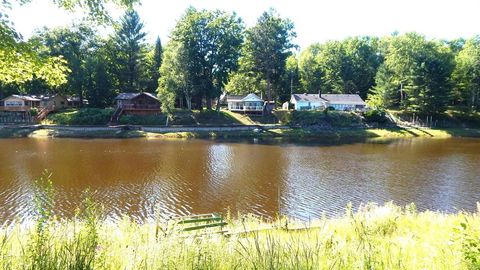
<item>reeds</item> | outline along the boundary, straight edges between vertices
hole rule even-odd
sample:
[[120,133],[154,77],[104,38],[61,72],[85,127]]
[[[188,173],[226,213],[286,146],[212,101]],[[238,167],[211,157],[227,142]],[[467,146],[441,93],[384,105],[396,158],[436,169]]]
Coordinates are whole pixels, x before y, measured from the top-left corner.
[[418,212],[413,205],[401,207],[390,204],[379,206],[367,204],[354,213],[349,206],[344,216],[331,219],[324,218],[306,223],[285,218],[269,221],[251,216],[240,216],[228,219],[227,234],[214,231],[183,232],[166,221],[144,224],[138,224],[127,217],[117,222],[104,221],[98,206],[93,201],[90,194],[86,193],[83,206],[73,220],[58,220],[52,213],[54,199],[45,199],[36,206],[45,208],[41,212],[38,208],[35,224],[6,226],[0,227],[0,269],[238,269],[480,269],[480,219],[477,213],[465,213],[447,214],[436,212]]

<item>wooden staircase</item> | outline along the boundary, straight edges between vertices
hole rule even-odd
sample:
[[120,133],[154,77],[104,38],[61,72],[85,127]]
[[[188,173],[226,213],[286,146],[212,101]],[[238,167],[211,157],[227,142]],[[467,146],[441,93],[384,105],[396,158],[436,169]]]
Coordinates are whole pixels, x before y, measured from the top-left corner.
[[118,123],[119,120],[123,112],[123,108],[119,107],[117,107],[117,108],[111,117],[110,122],[111,123]]
[[37,121],[41,121],[45,119],[48,115],[48,114],[54,110],[54,109],[52,106],[48,106],[41,109],[38,114],[35,118]]

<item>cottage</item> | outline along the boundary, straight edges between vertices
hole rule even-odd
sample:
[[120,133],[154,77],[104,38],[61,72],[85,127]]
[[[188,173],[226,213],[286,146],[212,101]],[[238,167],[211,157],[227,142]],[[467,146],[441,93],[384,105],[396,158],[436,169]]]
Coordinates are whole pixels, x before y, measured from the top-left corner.
[[259,97],[255,94],[252,93],[245,96],[243,95],[224,95],[228,106],[228,110],[235,112],[239,112],[247,114],[259,114],[257,113],[263,114],[264,108],[264,104],[265,104],[264,100]]
[[72,108],[80,108],[81,105],[85,106],[89,104],[88,100],[84,98],[83,99],[82,98],[83,104],[80,102],[80,98],[76,96],[72,96],[67,98],[68,106]]
[[40,99],[40,107],[44,108],[48,108],[53,111],[56,110],[60,110],[65,109],[69,107],[69,103],[67,98],[61,95],[55,94],[57,95],[47,96],[42,96]]
[[360,96],[356,94],[293,94],[291,97],[290,103],[294,105],[294,110],[322,110],[327,108],[331,108],[337,110],[343,111],[364,110],[366,107],[366,103],[362,100]]
[[0,107],[0,111],[1,111],[24,112],[29,111],[33,108],[39,107],[40,105],[40,99],[31,96],[21,95],[12,95],[2,100],[2,106]]
[[152,115],[157,114],[161,111],[160,106],[160,102],[158,98],[154,95],[150,93],[144,92],[139,93],[121,93],[115,98],[116,106],[116,110],[112,118],[112,122],[116,122],[120,119],[121,115]]

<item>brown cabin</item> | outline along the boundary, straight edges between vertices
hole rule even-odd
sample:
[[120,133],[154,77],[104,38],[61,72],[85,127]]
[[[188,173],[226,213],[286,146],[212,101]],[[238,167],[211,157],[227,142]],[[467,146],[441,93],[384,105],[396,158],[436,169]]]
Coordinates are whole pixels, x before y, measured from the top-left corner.
[[40,97],[40,107],[43,108],[50,108],[51,111],[61,110],[65,109],[69,107],[68,99],[65,97],[61,95],[55,94],[57,95],[45,96]]
[[154,115],[160,113],[160,102],[158,98],[154,95],[145,91],[140,93],[121,93],[115,98],[116,106],[116,110],[112,118],[112,122],[116,122],[120,119],[121,115]]

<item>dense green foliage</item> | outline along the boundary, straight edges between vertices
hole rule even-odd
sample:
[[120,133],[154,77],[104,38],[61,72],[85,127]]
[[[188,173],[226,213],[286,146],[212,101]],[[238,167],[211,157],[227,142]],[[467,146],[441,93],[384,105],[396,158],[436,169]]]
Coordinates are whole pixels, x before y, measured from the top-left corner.
[[386,113],[384,110],[374,109],[372,110],[366,111],[363,115],[364,118],[367,123],[373,123],[384,124],[388,122],[389,121],[387,117],[386,118]]
[[319,93],[317,92],[330,93],[359,94],[362,98],[366,98],[369,90],[375,83],[374,79],[377,69],[381,62],[381,58],[378,54],[378,38],[358,37],[356,38],[351,38],[341,41],[330,41],[323,44],[313,44],[301,53],[299,59],[299,65],[302,84],[306,92],[311,93]]
[[[10,84],[23,84],[33,79],[37,78],[42,80],[52,87],[58,86],[66,82],[66,76],[69,70],[65,66],[65,61],[60,57],[54,57],[40,53],[39,44],[32,41],[24,41],[19,33],[15,30],[14,25],[9,19],[8,13],[14,3],[26,4],[32,0],[4,0],[0,2],[0,35],[0,87],[5,87]],[[59,7],[71,11],[80,9],[85,10],[89,18],[97,22],[104,23],[111,20],[106,10],[106,4],[113,3],[122,6],[131,6],[137,0],[65,0],[63,1],[51,1]]]
[[243,23],[236,15],[220,11],[209,11],[205,10],[199,11],[193,8],[189,8],[176,25],[172,32],[171,41],[167,45],[163,64],[160,73],[164,76],[159,83],[159,97],[167,93],[173,93],[179,99],[185,101],[188,109],[192,109],[192,98],[195,102],[196,108],[202,108],[202,98],[206,101],[207,110],[211,108],[211,101],[220,96],[231,72],[237,69],[239,53],[242,40]]
[[480,37],[473,38],[475,39],[468,40],[456,56],[456,67],[453,74],[453,77],[455,84],[454,90],[452,94],[455,102],[465,106],[469,109],[478,111],[480,108]]
[[[400,108],[411,111],[423,114],[437,114],[444,111],[449,101],[451,89],[451,77],[454,67],[454,58],[450,49],[440,42],[427,40],[425,37],[414,33],[410,33],[402,36],[392,37],[385,40],[384,49],[384,61],[381,68],[377,74],[379,79],[377,82],[376,94],[380,94],[384,97],[391,97],[395,94],[389,94],[381,93],[383,91],[399,91],[399,100],[390,101],[385,103],[398,103]],[[399,86],[399,90],[392,87]],[[381,106],[385,104],[378,103]]]
[[117,85],[121,92],[138,92],[145,89],[142,80],[144,80],[141,75],[145,74],[144,67],[142,64],[145,60],[145,38],[146,34],[143,30],[143,25],[137,12],[133,10],[128,10],[120,20],[120,26],[113,37],[114,47],[115,48],[113,57],[114,69],[114,74],[117,80]]
[[[234,74],[234,78],[227,87],[237,93],[247,94],[254,90],[258,90],[263,93],[267,100],[275,100],[284,101],[288,100],[290,95],[289,83],[287,68],[287,58],[292,54],[291,50],[296,47],[291,40],[296,36],[293,23],[288,19],[282,18],[272,9],[262,14],[255,25],[245,31],[245,41],[242,50],[242,54],[239,63],[240,65],[238,73]],[[245,87],[248,85],[252,85],[252,87]]]

